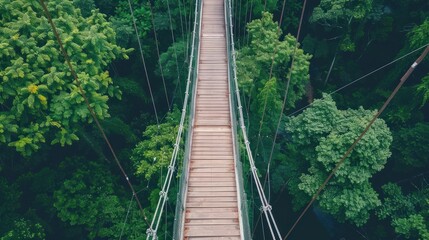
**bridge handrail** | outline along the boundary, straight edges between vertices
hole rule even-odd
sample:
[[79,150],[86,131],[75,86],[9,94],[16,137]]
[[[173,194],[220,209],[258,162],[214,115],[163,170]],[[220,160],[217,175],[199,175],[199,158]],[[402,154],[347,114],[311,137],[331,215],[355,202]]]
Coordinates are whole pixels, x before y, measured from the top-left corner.
[[236,54],[234,45],[233,30],[232,32],[233,27],[231,7],[231,0],[225,0],[229,4],[225,4],[225,8],[228,8],[229,13],[226,13],[229,19],[228,33],[229,39],[228,53],[230,58],[232,58],[232,61],[230,61],[230,65],[233,70],[233,74],[234,84],[239,115],[239,122],[247,153],[249,162],[251,169],[252,175],[255,182],[262,205],[261,209],[265,215],[266,221],[273,239],[282,239],[282,237],[272,213],[272,208],[267,199],[257,173],[257,169],[255,165],[248,138],[244,121],[239,89],[236,66]]
[[[166,179],[163,185],[157,205],[150,227],[146,230],[147,238],[145,239],[157,239],[157,233],[163,212],[165,204],[168,198],[168,193],[175,169],[177,157],[180,148],[180,144],[182,137],[182,133],[183,133],[187,110],[189,97],[189,93],[195,91],[191,91],[191,82],[194,82],[194,88],[196,80],[197,74],[198,56],[195,59],[195,48],[199,47],[199,37],[200,27],[196,27],[201,25],[196,23],[200,18],[201,11],[198,11],[199,6],[201,9],[201,0],[196,0],[195,7],[195,16],[190,59],[188,73],[185,95],[182,111],[179,127],[174,146],[174,148],[168,169]],[[181,225],[182,214],[183,210],[183,197],[186,190],[181,187],[181,189],[178,194],[178,203],[176,206],[176,214],[174,226],[174,229]],[[183,161],[183,169],[181,177],[181,183],[186,182],[188,174],[187,166],[189,158],[189,147],[190,145],[185,145],[185,157]],[[194,94],[190,104],[190,115],[189,120],[192,127],[193,124],[194,108]],[[188,128],[187,144],[188,144],[190,139],[191,128]],[[187,184],[181,184],[181,186],[186,186]],[[176,230],[174,234],[176,234]]]
[[[192,136],[194,123],[196,91],[191,91],[193,92],[190,104],[190,109],[188,123],[188,129],[186,138],[184,159],[182,165],[182,172],[179,183],[179,191],[177,195],[176,207],[173,231],[173,239],[181,239],[184,226],[184,215],[183,213],[185,209],[186,199],[186,194],[188,185],[189,173],[189,164],[192,142]],[[202,0],[196,0],[194,14],[194,24],[192,42],[188,73],[187,84],[186,99],[189,95],[189,87],[192,81],[192,89],[196,89],[198,74],[200,39],[201,24]],[[186,112],[186,111],[182,113],[182,119]]]
[[235,169],[236,175],[236,180],[238,196],[238,200],[239,214],[241,215],[240,220],[241,233],[242,239],[251,239],[250,229],[249,222],[248,213],[247,196],[244,188],[243,179],[243,173],[242,164],[240,156],[240,147],[236,133],[238,133],[237,128],[237,114],[234,107],[236,102],[232,93],[235,88],[234,73],[234,68],[235,64],[232,59],[231,55],[233,44],[232,30],[230,29],[233,27],[232,22],[231,16],[232,8],[231,10],[230,0],[224,0],[225,21],[226,39],[227,46],[228,66],[228,72],[229,94],[230,104],[231,124],[233,135]]

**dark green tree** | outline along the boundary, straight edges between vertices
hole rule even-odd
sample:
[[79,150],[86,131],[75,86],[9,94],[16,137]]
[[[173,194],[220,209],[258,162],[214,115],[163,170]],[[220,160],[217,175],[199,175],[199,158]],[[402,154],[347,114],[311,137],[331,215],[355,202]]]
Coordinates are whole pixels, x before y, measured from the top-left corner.
[[31,239],[40,240],[46,239],[46,236],[43,228],[41,224],[39,223],[33,223],[27,220],[23,219],[19,219],[14,222],[14,224],[13,229],[6,233],[4,236],[0,237],[0,240],[27,240]]
[[427,183],[424,183],[422,187],[415,189],[410,193],[407,194],[403,192],[402,188],[396,184],[388,183],[382,187],[384,196],[383,203],[378,209],[377,214],[380,219],[387,219],[391,221],[391,225],[397,234],[406,238],[407,239],[429,239],[429,227],[428,223],[429,217],[429,189]]
[[[88,232],[89,239],[102,238],[119,238],[127,212],[128,203],[126,199],[121,199],[117,194],[122,192],[122,187],[116,183],[116,179],[107,167],[93,161],[87,161],[86,164],[82,165],[73,173],[71,177],[65,180],[62,185],[54,194],[54,207],[57,209],[59,218],[71,225],[81,226]],[[143,217],[137,208],[137,204],[133,204],[132,207],[133,212],[138,212],[127,222],[133,226],[133,230],[128,229],[125,235],[130,237],[139,232],[140,237],[144,234],[143,223],[144,225]],[[81,162],[81,159],[75,159],[73,163],[74,167]]]

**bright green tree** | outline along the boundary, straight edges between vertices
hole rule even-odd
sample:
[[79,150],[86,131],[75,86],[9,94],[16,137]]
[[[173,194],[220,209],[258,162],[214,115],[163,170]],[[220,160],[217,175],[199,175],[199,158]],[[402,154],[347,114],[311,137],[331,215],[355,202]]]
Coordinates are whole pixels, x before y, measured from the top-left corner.
[[[285,165],[290,165],[293,172],[287,173],[291,179],[288,183],[289,190],[292,195],[295,209],[303,207],[317,190],[343,155],[363,130],[376,112],[360,108],[356,110],[338,110],[331,96],[325,95],[323,100],[316,100],[312,106],[299,115],[290,119],[286,125],[286,129],[292,140],[287,143],[293,146],[296,152],[296,159],[289,159]],[[317,204],[325,211],[331,214],[341,222],[346,220],[360,226],[368,220],[371,210],[380,205],[378,195],[372,187],[369,181],[373,174],[383,169],[387,159],[390,155],[389,147],[392,141],[392,137],[390,131],[382,119],[378,119],[370,129],[336,173],[318,199]]]
[[[284,96],[287,82],[290,74],[290,84],[285,108],[288,109],[295,106],[296,101],[302,98],[305,93],[305,87],[309,79],[309,62],[311,55],[305,54],[301,48],[295,48],[297,44],[296,38],[289,34],[281,40],[282,32],[278,28],[277,24],[273,20],[273,15],[264,11],[261,18],[253,21],[247,25],[250,41],[249,45],[245,46],[238,52],[237,65],[239,83],[246,99],[251,99],[250,104],[250,110],[256,114],[251,114],[251,119],[250,136],[258,137],[260,131],[261,140],[268,146],[270,145],[274,134],[282,107],[282,100]],[[255,146],[258,144],[256,139],[251,139]],[[293,68],[291,69],[292,58],[295,58]],[[270,74],[271,66],[273,72]]]
[[180,111],[176,108],[167,114],[165,123],[159,125],[148,125],[143,134],[143,140],[134,147],[131,158],[134,163],[136,170],[136,174],[144,176],[147,181],[151,180],[153,176],[157,176],[155,178],[157,181],[162,167],[165,172],[170,162],[170,161],[173,150],[178,129],[178,122],[180,119]]
[[[2,15],[0,22],[0,120],[0,143],[13,147],[23,155],[27,156],[36,151],[46,142],[63,145],[70,144],[77,139],[76,130],[78,125],[93,122],[92,118],[81,94],[65,62],[50,26],[38,1],[9,1],[1,0],[0,5],[0,11]],[[88,99],[98,118],[102,119],[109,117],[107,102],[110,96],[120,98],[120,91],[113,84],[109,74],[105,69],[110,62],[117,58],[127,58],[126,50],[115,45],[115,33],[103,15],[94,10],[88,18],[83,17],[70,0],[66,1],[55,0],[48,2],[48,8],[58,29],[65,48],[77,73]]]

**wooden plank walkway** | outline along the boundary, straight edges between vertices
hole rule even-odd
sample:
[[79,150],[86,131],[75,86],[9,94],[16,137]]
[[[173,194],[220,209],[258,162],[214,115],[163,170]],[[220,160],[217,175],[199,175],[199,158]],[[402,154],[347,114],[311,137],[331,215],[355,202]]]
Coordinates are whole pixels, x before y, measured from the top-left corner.
[[203,0],[202,21],[199,62],[199,75],[197,85],[197,91],[194,128],[192,138],[189,178],[186,200],[183,239],[242,239],[241,235],[237,195],[236,176],[234,164],[234,159],[229,96],[227,57],[224,11],[224,0]]

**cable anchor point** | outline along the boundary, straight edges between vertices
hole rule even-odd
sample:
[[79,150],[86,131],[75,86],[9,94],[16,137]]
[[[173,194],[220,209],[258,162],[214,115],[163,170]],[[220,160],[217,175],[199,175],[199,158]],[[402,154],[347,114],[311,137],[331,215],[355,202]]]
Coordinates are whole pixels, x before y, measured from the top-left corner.
[[261,206],[260,210],[265,212],[270,211],[272,210],[272,206],[271,205],[267,205],[265,206]]
[[157,239],[156,232],[154,229],[150,228],[149,227],[146,231],[146,234],[149,236],[153,236],[154,238],[152,239]]

